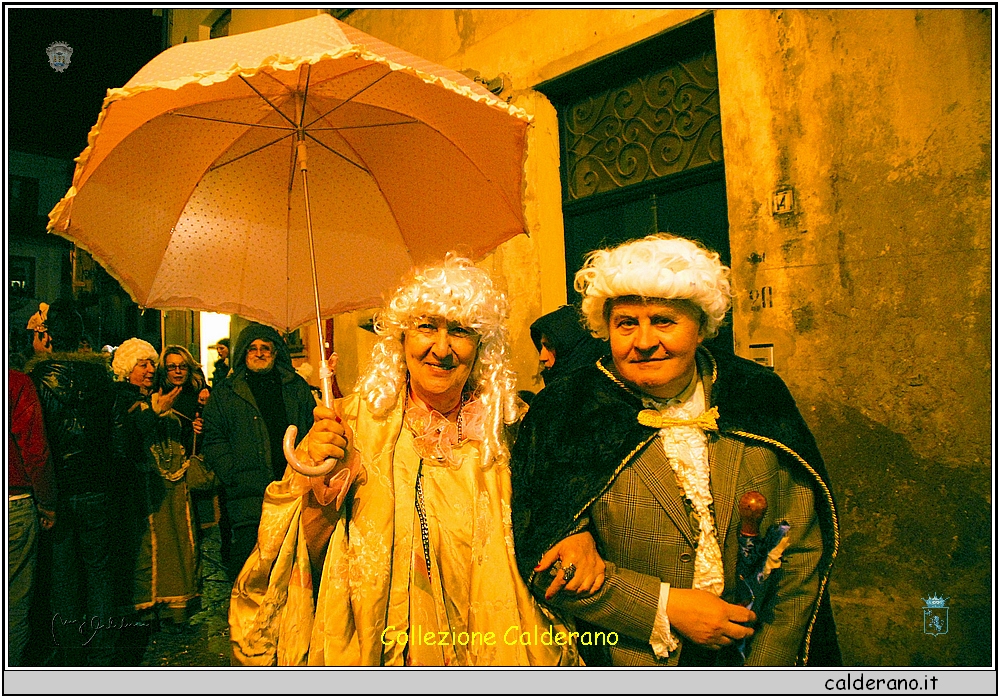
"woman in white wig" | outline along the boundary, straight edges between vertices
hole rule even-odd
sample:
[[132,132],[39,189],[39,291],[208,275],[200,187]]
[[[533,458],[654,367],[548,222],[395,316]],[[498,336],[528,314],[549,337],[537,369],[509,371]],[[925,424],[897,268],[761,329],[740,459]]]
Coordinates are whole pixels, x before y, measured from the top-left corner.
[[371,362],[358,381],[358,393],[338,401],[334,412],[318,406],[313,428],[297,449],[301,459],[318,463],[331,456],[342,461],[339,476],[306,478],[290,470],[267,490],[257,545],[236,581],[229,614],[235,662],[246,664],[377,665],[547,665],[575,663],[578,655],[564,628],[536,605],[516,570],[511,526],[508,427],[520,417],[505,325],[507,300],[484,272],[465,259],[449,256],[444,263],[414,272],[396,291],[375,320],[376,343]]
[[[143,405],[148,406],[158,355],[157,351],[150,343],[138,338],[132,338],[123,342],[114,352],[112,367],[116,381],[116,390],[113,412],[112,451],[115,464],[115,486],[120,518],[115,590],[122,615],[129,615],[136,610],[133,590],[136,568],[148,566],[148,560],[139,565],[139,552],[144,534],[148,528],[148,510],[146,481],[148,456],[145,451],[142,434],[136,419],[142,410]],[[132,659],[138,661],[145,646],[144,642],[125,643],[125,645],[136,645]]]
[[[611,355],[540,392],[520,428],[513,455],[515,536],[523,576],[539,597],[548,584],[547,563],[576,564],[580,553],[572,544],[581,530],[591,532],[607,562],[606,581],[598,593],[582,599],[559,595],[550,600],[552,606],[576,618],[581,631],[594,627],[620,635],[614,646],[581,649],[588,664],[667,666],[829,664],[839,661],[826,587],[839,539],[835,509],[822,459],[787,387],[773,371],[726,352],[709,353],[701,343],[715,334],[730,304],[729,271],[716,254],[687,239],[661,234],[592,253],[575,279],[587,325],[594,335],[609,338]],[[768,503],[760,529],[772,541],[774,557],[759,574],[770,574],[769,588],[753,598],[737,576],[744,501]],[[537,568],[530,563],[562,540]]]

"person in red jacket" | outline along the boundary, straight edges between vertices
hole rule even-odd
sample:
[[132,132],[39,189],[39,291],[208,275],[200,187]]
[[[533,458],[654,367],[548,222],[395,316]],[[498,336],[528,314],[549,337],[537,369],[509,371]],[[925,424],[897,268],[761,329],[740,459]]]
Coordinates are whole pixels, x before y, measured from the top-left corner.
[[9,521],[8,538],[9,560],[8,587],[9,593],[8,634],[11,666],[21,665],[30,633],[28,615],[31,603],[39,529],[50,530],[55,522],[55,501],[54,474],[44,430],[42,411],[35,389],[28,375],[9,369],[10,428],[9,432],[8,503]]

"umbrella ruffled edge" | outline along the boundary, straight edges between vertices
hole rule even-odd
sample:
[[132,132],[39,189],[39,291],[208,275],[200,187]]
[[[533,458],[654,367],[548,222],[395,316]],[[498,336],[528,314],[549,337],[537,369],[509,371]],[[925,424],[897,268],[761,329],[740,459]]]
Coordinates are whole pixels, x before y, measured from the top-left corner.
[[116,281],[119,285],[129,296],[134,303],[139,307],[140,311],[144,311],[149,308],[133,292],[131,284],[126,282],[108,262],[103,255],[97,254],[88,246],[79,242],[66,230],[57,230],[52,223],[52,217],[56,210],[61,208],[63,201],[68,201],[75,193],[75,188],[71,187],[72,196],[69,192],[49,214],[50,218],[49,231],[69,241],[76,247],[85,251],[99,263],[104,271]]
[[396,63],[385,57],[356,45],[334,51],[328,51],[296,59],[277,54],[267,57],[257,67],[245,68],[237,64],[227,70],[196,73],[180,78],[126,87],[108,89],[98,119],[88,134],[86,147],[74,160],[76,164],[71,187],[50,212],[47,229],[58,234],[68,233],[69,221],[64,219],[64,214],[77,192],[77,183],[89,160],[108,109],[114,103],[136,94],[157,89],[177,90],[187,85],[195,83],[205,86],[228,80],[238,74],[248,78],[266,69],[291,71],[307,64],[312,65],[324,60],[334,60],[354,55],[362,59],[386,65],[390,70],[411,75],[428,84],[435,84],[477,102],[505,111],[510,115],[529,124],[533,121],[533,116],[523,109],[491,95],[481,93],[445,77],[424,72],[407,65]]
[[407,73],[429,84],[436,84],[471,99],[505,111],[514,117],[529,123],[533,117],[527,111],[487,93],[479,92],[446,77],[425,72],[411,66],[400,64],[360,46],[354,45],[333,51],[326,51],[306,57],[292,58],[278,54],[267,57],[258,66],[246,67],[235,64],[227,70],[195,73],[184,77],[127,87],[109,89],[104,102],[104,109],[113,101],[120,100],[137,93],[154,89],[167,89],[176,90],[189,84],[196,83],[206,86],[226,81],[238,74],[250,78],[264,69],[291,71],[307,64],[312,65],[324,60],[335,60],[354,55],[366,61],[385,64],[391,71]]

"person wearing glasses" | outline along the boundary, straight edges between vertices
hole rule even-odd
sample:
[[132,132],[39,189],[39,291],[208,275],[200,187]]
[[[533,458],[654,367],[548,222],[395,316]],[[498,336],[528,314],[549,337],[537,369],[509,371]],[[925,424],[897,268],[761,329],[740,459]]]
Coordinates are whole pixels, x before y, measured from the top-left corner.
[[[201,370],[191,354],[181,345],[169,345],[163,350],[153,376],[148,398],[136,401],[128,418],[119,421],[124,430],[134,430],[141,442],[143,459],[139,467],[144,471],[145,519],[136,560],[133,587],[133,607],[149,620],[155,619],[165,629],[183,626],[198,608],[199,588],[198,558],[187,471],[191,465],[201,430],[201,421],[197,416],[197,397],[205,383]],[[148,365],[137,361],[126,377],[142,390],[147,379]],[[120,360],[117,369],[132,362],[126,357]]]
[[231,355],[232,371],[229,377],[215,386],[204,409],[204,454],[206,467],[215,473],[221,482],[230,531],[227,565],[230,576],[234,579],[256,543],[265,488],[273,481],[283,478],[286,464],[281,445],[287,427],[292,423],[303,436],[313,424],[312,409],[316,404],[308,384],[294,371],[285,341],[276,330],[254,322],[246,327],[238,337]]
[[360,376],[356,393],[336,402],[335,409],[315,408],[316,423],[296,451],[296,460],[306,465],[338,458],[337,468],[324,476],[306,477],[289,468],[284,479],[267,487],[258,545],[236,580],[230,607],[230,634],[235,665],[363,665],[374,666],[551,665],[576,663],[576,647],[563,625],[536,605],[516,568],[511,527],[509,455],[510,429],[521,415],[506,328],[508,301],[486,273],[467,260],[449,255],[444,263],[418,270],[407,277],[375,318],[373,358]]

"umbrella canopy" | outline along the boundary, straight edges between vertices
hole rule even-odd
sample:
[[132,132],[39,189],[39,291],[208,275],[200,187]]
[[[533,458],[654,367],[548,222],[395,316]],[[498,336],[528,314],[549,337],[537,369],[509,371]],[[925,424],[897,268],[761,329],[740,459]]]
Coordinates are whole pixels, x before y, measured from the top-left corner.
[[142,307],[199,309],[240,315],[282,329],[293,329],[315,317],[302,180],[295,145],[304,141],[308,154],[308,199],[317,252],[320,311],[324,316],[377,305],[410,266],[438,258],[453,249],[476,259],[525,229],[521,199],[527,115],[458,73],[406,53],[324,14],[312,18],[246,34],[175,46],[157,56],[120,89],[111,90],[78,162],[71,189],[50,214],[49,228],[90,251]]

